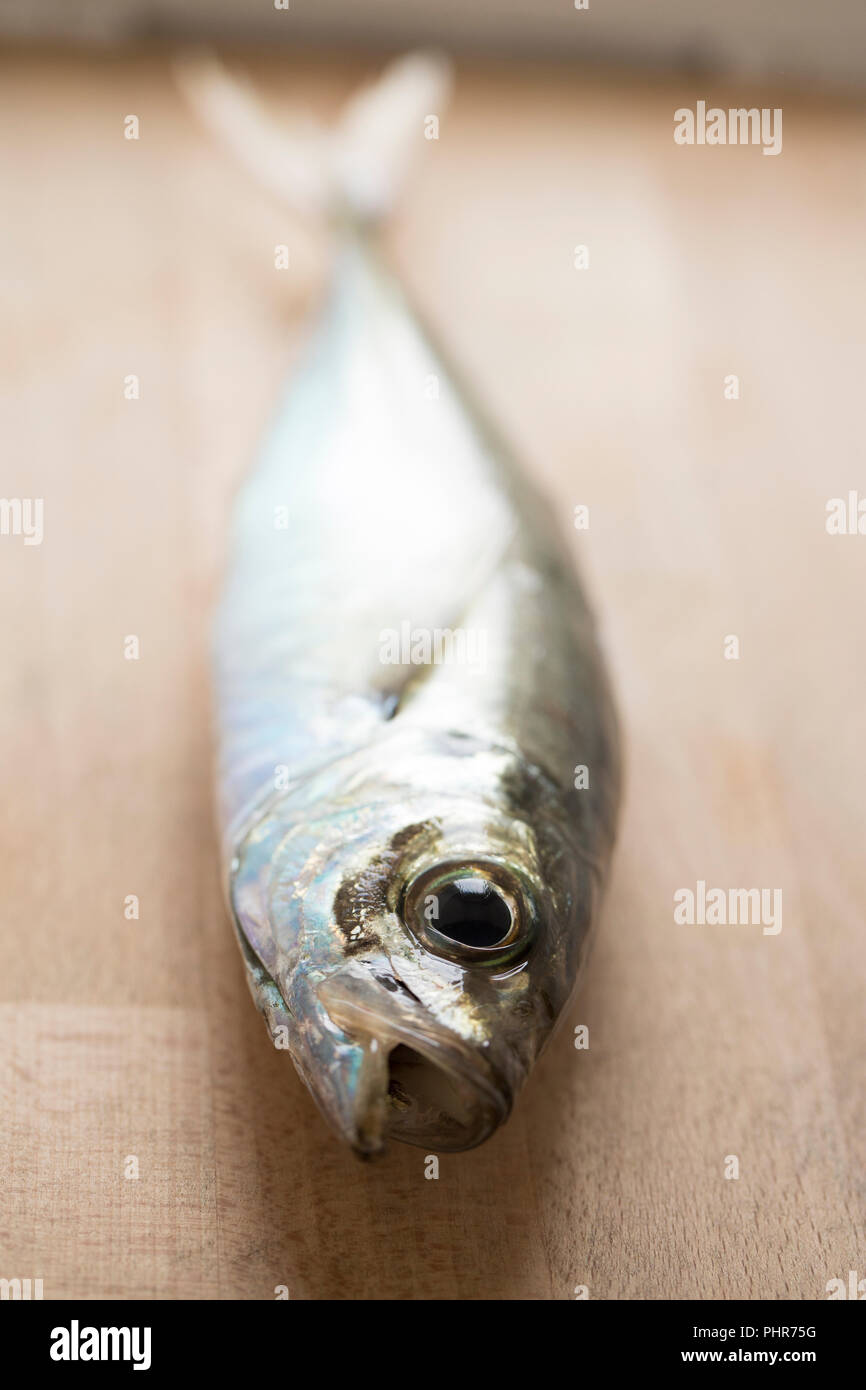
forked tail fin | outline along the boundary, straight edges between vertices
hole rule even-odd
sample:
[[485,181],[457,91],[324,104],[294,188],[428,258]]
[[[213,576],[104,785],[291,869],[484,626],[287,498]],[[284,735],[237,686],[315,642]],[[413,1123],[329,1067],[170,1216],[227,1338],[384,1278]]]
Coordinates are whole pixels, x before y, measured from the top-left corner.
[[451,88],[451,65],[442,54],[415,51],[390,63],[378,78],[351,96],[335,125],[327,129],[308,117],[285,129],[266,111],[250,83],[234,77],[210,52],[177,55],[172,64],[178,85],[203,124],[225,145],[261,186],[302,215],[344,217],[368,226],[386,218],[400,192],[419,141],[424,140],[425,122],[443,111]]

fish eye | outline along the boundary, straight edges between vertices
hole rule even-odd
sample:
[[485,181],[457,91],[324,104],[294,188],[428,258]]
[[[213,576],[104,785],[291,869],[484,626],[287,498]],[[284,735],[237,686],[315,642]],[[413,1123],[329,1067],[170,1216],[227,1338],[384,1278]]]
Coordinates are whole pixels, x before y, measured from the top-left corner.
[[509,871],[497,863],[477,861],[470,863],[440,864],[418,875],[405,890],[402,907],[403,923],[425,948],[437,954],[464,963],[499,964],[526,950],[532,935],[533,921],[521,886]]
[[512,923],[511,911],[506,901],[485,877],[465,877],[445,884],[438,893],[438,918],[435,924],[439,933],[458,944],[469,946],[488,947],[499,945],[508,934]]

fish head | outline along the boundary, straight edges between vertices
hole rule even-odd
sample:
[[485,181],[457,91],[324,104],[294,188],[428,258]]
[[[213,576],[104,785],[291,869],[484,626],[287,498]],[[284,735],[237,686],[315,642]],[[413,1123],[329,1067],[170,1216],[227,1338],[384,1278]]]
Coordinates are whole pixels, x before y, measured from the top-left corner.
[[452,744],[424,736],[409,748],[391,745],[389,757],[358,755],[327,771],[324,782],[295,793],[308,809],[282,807],[284,834],[269,856],[263,939],[252,943],[279,988],[290,1019],[289,1044],[296,1066],[326,1117],[361,1156],[382,1151],[389,1137],[438,1151],[460,1151],[481,1143],[506,1119],[519,1090],[572,992],[591,917],[597,876],[580,858],[573,813],[563,796],[508,749]]

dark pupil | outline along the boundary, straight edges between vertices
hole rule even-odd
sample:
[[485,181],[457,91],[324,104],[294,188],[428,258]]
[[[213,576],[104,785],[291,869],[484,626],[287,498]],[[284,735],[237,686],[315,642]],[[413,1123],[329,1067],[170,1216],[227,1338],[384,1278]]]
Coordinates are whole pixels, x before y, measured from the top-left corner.
[[452,940],[469,946],[488,947],[495,945],[507,935],[511,926],[511,914],[506,904],[488,881],[482,878],[466,878],[454,881],[440,889],[437,895],[438,916],[433,918],[433,924],[440,933]]

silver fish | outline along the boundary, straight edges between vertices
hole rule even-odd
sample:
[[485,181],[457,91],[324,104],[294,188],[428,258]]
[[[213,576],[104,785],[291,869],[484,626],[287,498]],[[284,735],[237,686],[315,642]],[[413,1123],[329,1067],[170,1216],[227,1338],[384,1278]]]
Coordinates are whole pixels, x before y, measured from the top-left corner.
[[[216,669],[220,745],[219,784],[228,896],[252,994],[277,1045],[284,1046],[327,1120],[361,1156],[379,1152],[389,1137],[443,1152],[479,1145],[503,1122],[571,994],[587,949],[614,838],[619,792],[619,753],[614,708],[589,610],[547,507],[519,473],[492,429],[470,409],[368,235],[347,235],[322,324],[236,506],[228,579],[217,622]],[[588,768],[589,786],[575,788],[575,765]]]

